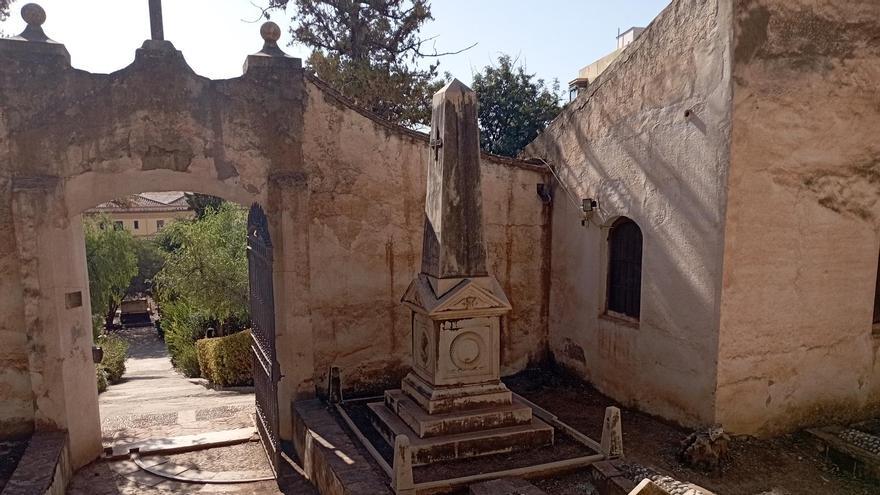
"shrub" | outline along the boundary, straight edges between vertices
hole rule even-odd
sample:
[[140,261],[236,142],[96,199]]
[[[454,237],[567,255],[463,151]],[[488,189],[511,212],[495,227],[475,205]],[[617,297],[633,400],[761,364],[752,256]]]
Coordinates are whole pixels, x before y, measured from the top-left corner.
[[209,326],[209,318],[203,312],[199,311],[185,300],[178,300],[166,303],[161,308],[162,314],[161,323],[165,340],[171,359],[172,365],[183,374],[188,377],[201,377],[195,342],[204,336],[205,329]]
[[110,383],[117,383],[121,378],[125,371],[125,361],[127,357],[129,346],[128,342],[121,338],[116,336],[102,335],[96,344],[103,349],[103,358],[98,366],[106,375],[106,380]]
[[251,333],[249,329],[229,336],[199,340],[196,344],[198,351],[198,360],[202,375],[212,383],[221,386],[252,385],[252,372]]
[[95,366],[98,392],[99,393],[105,392],[108,387],[108,383],[106,374],[102,367],[99,364]]

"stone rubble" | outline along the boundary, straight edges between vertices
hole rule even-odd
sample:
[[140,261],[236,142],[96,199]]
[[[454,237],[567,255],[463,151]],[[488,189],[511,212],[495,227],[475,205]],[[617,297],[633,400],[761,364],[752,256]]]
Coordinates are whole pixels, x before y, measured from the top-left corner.
[[648,479],[662,488],[671,495],[713,495],[712,493],[702,490],[690,483],[677,480],[669,476],[663,475],[648,467],[635,464],[625,464],[620,467],[634,483],[638,483],[644,479]]
[[880,437],[859,430],[848,428],[841,431],[838,435],[841,439],[845,441],[861,448],[875,455],[880,455]]

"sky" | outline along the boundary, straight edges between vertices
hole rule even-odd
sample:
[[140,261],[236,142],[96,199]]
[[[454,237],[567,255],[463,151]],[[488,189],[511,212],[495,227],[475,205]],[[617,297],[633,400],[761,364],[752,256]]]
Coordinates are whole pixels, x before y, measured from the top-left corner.
[[[646,26],[668,4],[670,0],[431,0],[431,7],[434,18],[421,29],[424,37],[437,36],[430,47],[440,52],[455,51],[477,43],[474,47],[460,54],[442,57],[440,69],[469,84],[473,73],[492,63],[502,53],[510,54],[526,66],[527,70],[548,81],[557,78],[563,87],[577,75],[577,70],[615,49],[617,33],[633,26]],[[215,79],[241,76],[245,56],[261,49],[259,5],[266,0],[164,0],[163,5],[165,38],[174,43],[197,73]],[[48,11],[44,29],[49,37],[66,45],[74,67],[92,72],[109,73],[125,67],[133,61],[135,51],[149,36],[148,0],[35,0]],[[310,50],[302,46],[285,46],[289,40],[290,15],[279,12],[271,16],[282,28],[282,46],[289,55],[305,58]],[[18,0],[13,3],[10,19],[0,24],[0,30],[9,35],[19,34],[25,26],[19,15],[20,7],[32,0]]]

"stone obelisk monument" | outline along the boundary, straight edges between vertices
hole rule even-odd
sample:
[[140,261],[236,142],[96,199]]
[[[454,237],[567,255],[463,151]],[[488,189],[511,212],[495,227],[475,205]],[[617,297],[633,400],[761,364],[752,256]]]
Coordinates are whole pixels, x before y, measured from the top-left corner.
[[408,288],[401,301],[412,309],[412,371],[404,378],[401,389],[386,391],[384,403],[371,404],[375,424],[393,446],[395,435],[405,434],[409,437],[415,465],[438,461],[532,448],[553,443],[553,428],[532,416],[532,408],[515,400],[500,379],[499,365],[501,317],[511,310],[511,305],[496,279],[487,272],[486,247],[483,231],[479,138],[476,94],[458,80],[454,80],[434,95],[421,272]]

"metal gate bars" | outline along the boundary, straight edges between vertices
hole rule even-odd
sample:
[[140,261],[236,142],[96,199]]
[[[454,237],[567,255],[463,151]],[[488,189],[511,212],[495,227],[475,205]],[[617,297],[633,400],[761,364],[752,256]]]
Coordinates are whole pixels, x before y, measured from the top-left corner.
[[275,324],[273,278],[273,254],[267,219],[262,207],[256,203],[251,206],[248,217],[248,233],[247,244],[250,296],[250,315],[252,323],[252,339],[254,384],[256,401],[257,428],[273,470],[278,475],[280,456],[279,428],[277,394],[277,385],[280,378],[280,368],[277,360],[275,342]]

